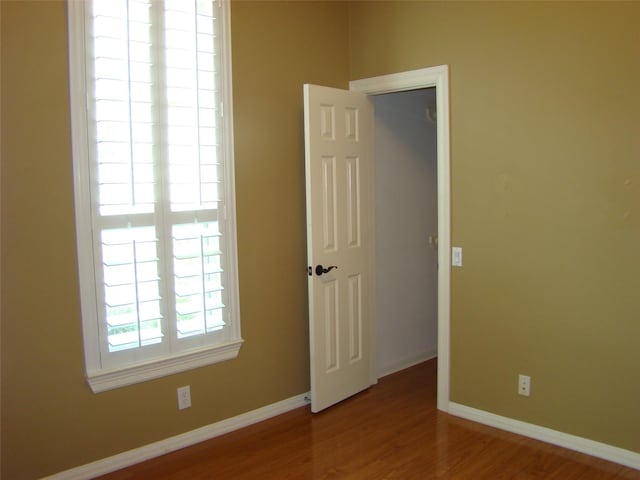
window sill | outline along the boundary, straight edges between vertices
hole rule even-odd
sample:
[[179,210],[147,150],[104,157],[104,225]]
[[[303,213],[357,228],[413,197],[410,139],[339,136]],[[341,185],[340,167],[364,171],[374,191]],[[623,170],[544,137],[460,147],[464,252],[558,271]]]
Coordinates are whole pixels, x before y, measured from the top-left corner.
[[239,339],[224,345],[209,348],[174,357],[159,360],[144,364],[107,371],[92,372],[88,374],[87,381],[93,392],[98,393],[121,387],[130,385],[205,366],[232,359],[237,357],[243,340]]

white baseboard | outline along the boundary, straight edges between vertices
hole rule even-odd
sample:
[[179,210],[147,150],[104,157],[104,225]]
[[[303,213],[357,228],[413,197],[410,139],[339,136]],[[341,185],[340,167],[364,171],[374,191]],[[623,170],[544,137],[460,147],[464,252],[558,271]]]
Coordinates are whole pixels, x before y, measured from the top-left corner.
[[379,368],[378,375],[378,379],[386,376],[434,358],[437,357],[437,348],[409,357],[403,359],[390,365],[382,366]]
[[259,422],[276,416],[307,404],[308,392],[246,413],[175,436],[138,448],[46,477],[42,480],[87,480],[172,452]]
[[497,415],[456,403],[450,401],[448,410],[449,414],[460,417],[493,427],[559,446],[623,465],[640,471],[640,453],[627,450],[591,440],[532,424]]

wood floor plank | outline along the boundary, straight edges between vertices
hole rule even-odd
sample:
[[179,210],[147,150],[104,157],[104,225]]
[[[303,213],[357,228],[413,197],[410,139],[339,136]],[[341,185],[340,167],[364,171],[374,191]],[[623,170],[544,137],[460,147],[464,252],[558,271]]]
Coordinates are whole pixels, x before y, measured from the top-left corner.
[[303,407],[257,424],[170,454],[100,477],[101,480],[202,480],[206,479],[261,480],[424,480],[439,479],[598,480],[640,480],[640,472],[632,469],[445,414],[436,410],[436,361],[432,360],[381,379],[377,385],[319,414],[311,414],[308,407]]

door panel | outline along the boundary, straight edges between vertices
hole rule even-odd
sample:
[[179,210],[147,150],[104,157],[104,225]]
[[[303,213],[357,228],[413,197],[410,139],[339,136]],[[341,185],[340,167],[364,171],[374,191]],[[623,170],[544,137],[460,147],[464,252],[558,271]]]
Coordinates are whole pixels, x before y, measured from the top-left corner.
[[[366,95],[347,91],[310,85],[304,85],[305,113],[305,164],[306,170],[308,263],[311,381],[312,411],[316,412],[336,403],[370,386],[373,382],[371,369],[370,340],[371,305],[373,288],[372,265],[373,256],[371,239],[373,214],[370,196],[372,179],[372,106]],[[316,271],[317,265],[338,267],[324,273]]]

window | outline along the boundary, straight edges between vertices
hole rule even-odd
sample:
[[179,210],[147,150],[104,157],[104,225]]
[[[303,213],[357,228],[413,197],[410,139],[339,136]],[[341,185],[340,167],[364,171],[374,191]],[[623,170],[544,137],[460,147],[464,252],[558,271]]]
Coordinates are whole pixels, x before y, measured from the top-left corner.
[[242,340],[240,336],[234,197],[228,0],[73,0],[68,2],[72,131],[76,220],[86,373],[91,388],[97,392],[237,357]]

